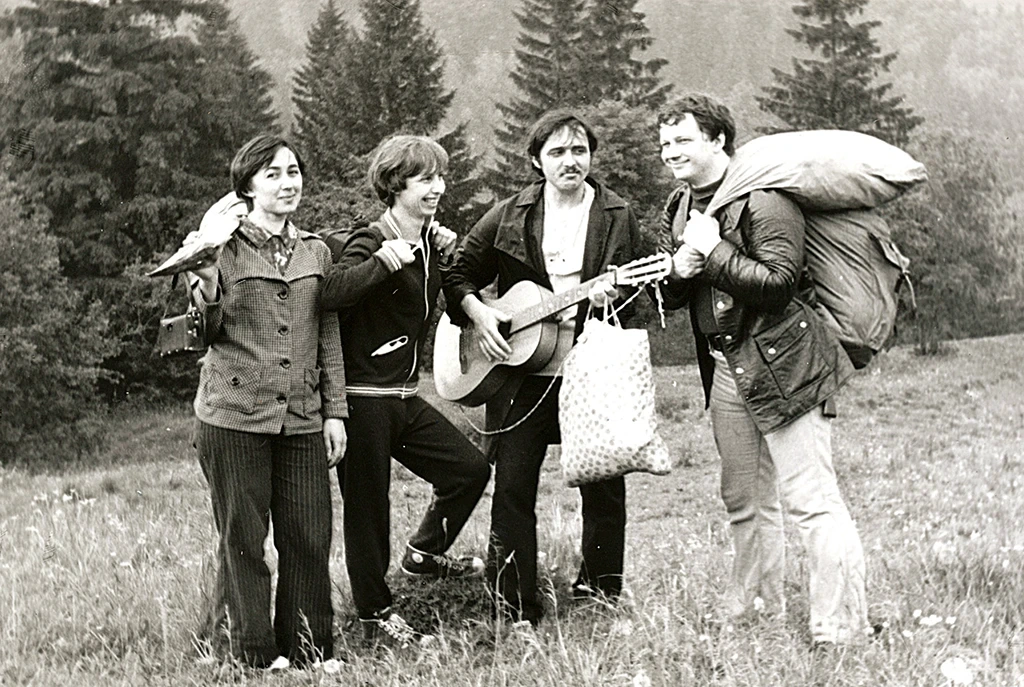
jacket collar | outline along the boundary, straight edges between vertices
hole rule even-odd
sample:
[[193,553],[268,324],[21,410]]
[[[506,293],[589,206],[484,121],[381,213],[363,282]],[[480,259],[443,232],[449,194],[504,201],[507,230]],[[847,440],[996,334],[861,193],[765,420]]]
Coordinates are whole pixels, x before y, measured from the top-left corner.
[[[496,248],[529,266],[537,273],[544,285],[550,288],[541,251],[544,212],[543,195],[544,181],[538,180],[515,195],[512,204],[503,215],[495,241]],[[582,280],[587,280],[595,276],[599,269],[611,222],[607,212],[624,209],[627,205],[622,198],[595,180],[588,177],[585,182],[594,187],[595,195],[590,211],[584,255]]]
[[[602,210],[620,209],[625,207],[625,201],[615,193],[591,177],[586,177],[585,182],[594,188],[595,193],[594,204]],[[543,199],[544,180],[538,180],[519,192],[515,197],[515,206],[522,208],[538,205]]]

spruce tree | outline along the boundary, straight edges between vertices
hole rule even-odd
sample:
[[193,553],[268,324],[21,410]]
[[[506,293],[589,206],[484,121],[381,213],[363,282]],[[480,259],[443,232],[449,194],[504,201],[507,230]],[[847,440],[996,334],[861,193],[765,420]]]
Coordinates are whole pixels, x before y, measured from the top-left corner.
[[133,260],[149,260],[154,253],[174,246],[189,227],[199,206],[225,185],[227,165],[238,146],[253,134],[274,126],[275,117],[270,111],[269,78],[255,67],[254,59],[220,1],[167,0],[160,3],[120,3],[107,6],[51,0],[35,0],[31,6],[17,8],[5,21],[9,31],[20,30],[24,37],[25,76],[11,86],[0,120],[0,131],[8,142],[27,136],[35,153],[14,158],[12,173],[51,213],[50,230],[60,239],[62,268],[69,277],[117,276]]
[[525,138],[530,126],[544,112],[555,107],[577,108],[596,105],[603,101],[620,101],[630,107],[655,108],[665,101],[670,86],[661,84],[657,74],[667,62],[659,59],[644,60],[639,56],[651,46],[652,40],[644,22],[644,15],[636,10],[636,0],[608,3],[591,0],[523,0],[522,8],[515,15],[521,28],[515,53],[516,62],[510,77],[517,92],[509,102],[497,105],[503,122],[495,131],[498,160],[488,175],[489,187],[500,196],[508,195],[535,178],[525,154]]
[[831,128],[861,131],[898,145],[906,145],[910,132],[924,120],[914,115],[912,109],[902,106],[903,98],[890,95],[892,83],[876,84],[880,75],[887,72],[897,56],[895,52],[883,54],[871,32],[882,24],[878,21],[850,21],[863,13],[868,0],[804,0],[793,7],[793,12],[800,20],[798,29],[787,29],[788,34],[821,58],[793,58],[793,74],[772,68],[775,84],[764,88],[765,96],[756,98],[761,109],[778,117],[787,126],[762,129],[762,132]]
[[[443,123],[455,94],[444,86],[445,59],[433,31],[424,25],[419,0],[363,0],[360,10],[364,26],[361,34],[347,37],[346,55],[327,68],[325,57],[317,58],[310,49],[304,74],[305,102],[323,102],[324,139],[336,141],[334,175],[328,180],[350,187],[361,184],[367,154],[389,135],[403,133],[434,136],[449,153],[450,161],[447,177],[447,190],[437,217],[457,232],[465,231],[475,215],[473,203],[480,185],[475,172],[477,160],[470,149],[464,125],[444,132]],[[339,203],[315,197],[310,199],[317,207],[312,215],[335,227],[363,214],[365,193],[351,188],[351,203]],[[343,70],[345,78],[333,85],[328,77],[317,79],[308,77],[317,69]],[[329,9],[325,9],[313,30],[322,35],[333,29]],[[311,139],[303,150],[314,150],[314,157],[324,154],[325,143]],[[310,47],[323,39],[310,33]],[[331,191],[339,191],[334,182]]]
[[116,368],[123,390],[152,377],[152,367],[162,364],[152,356],[154,329],[145,325],[159,316],[159,303],[136,299],[122,276],[127,266],[149,262],[176,247],[187,232],[196,227],[204,209],[226,190],[228,165],[237,148],[254,134],[276,127],[271,105],[269,77],[259,68],[221,0],[163,0],[159,3],[112,3],[108,5],[50,0],[36,0],[2,18],[5,31],[22,36],[24,73],[14,78],[0,106],[0,129],[10,160],[8,174],[48,211],[47,231],[58,239],[62,272],[90,300],[99,299],[109,316],[108,338],[133,351],[126,359],[108,359]]
[[586,57],[586,70],[583,75],[588,85],[597,95],[589,95],[589,102],[595,104],[603,100],[621,101],[629,107],[657,108],[664,104],[672,85],[662,83],[658,75],[668,62],[660,58],[645,60],[639,58],[639,54],[649,49],[654,42],[645,23],[645,15],[635,9],[639,0],[618,0],[614,2],[593,2],[590,6],[582,40]]
[[362,0],[361,13],[365,27],[361,36],[355,43],[352,76],[354,88],[349,104],[355,120],[351,135],[353,152],[360,155],[369,152],[385,137],[398,132],[427,135],[434,134],[442,122],[455,94],[444,87],[444,57],[433,32],[423,24],[419,0]]
[[543,112],[559,105],[571,107],[587,104],[588,97],[581,87],[579,77],[583,70],[582,39],[585,33],[585,0],[523,0],[521,9],[514,14],[521,27],[515,52],[515,66],[509,76],[517,92],[507,104],[501,103],[497,105],[502,121],[495,133],[498,158],[495,167],[488,175],[488,186],[499,196],[508,195],[534,179],[525,153],[527,132],[532,124]]
[[352,111],[353,96],[350,85],[353,32],[333,0],[326,0],[308,34],[304,63],[294,78],[293,102],[295,106],[295,119],[293,134],[315,185],[311,189],[328,182],[352,177],[356,173],[350,133],[357,120]]

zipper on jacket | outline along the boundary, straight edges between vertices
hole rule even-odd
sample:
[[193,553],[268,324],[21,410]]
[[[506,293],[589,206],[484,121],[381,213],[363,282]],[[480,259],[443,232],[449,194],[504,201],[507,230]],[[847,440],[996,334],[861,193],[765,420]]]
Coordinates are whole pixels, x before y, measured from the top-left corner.
[[[424,265],[424,276],[422,285],[423,293],[423,299],[425,307],[423,322],[429,321],[430,314],[429,293],[429,265],[431,245],[429,239],[428,233],[425,229],[421,234],[422,253]],[[408,382],[416,374],[418,367],[418,353],[419,345],[413,345],[413,362],[406,380]]]

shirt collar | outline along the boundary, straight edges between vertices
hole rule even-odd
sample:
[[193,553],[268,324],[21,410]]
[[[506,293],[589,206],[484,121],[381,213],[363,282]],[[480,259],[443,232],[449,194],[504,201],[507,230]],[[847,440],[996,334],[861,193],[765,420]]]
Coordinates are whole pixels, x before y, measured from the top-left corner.
[[[257,248],[261,248],[275,235],[264,228],[251,222],[248,218],[242,218],[239,229]],[[298,238],[298,231],[289,219],[280,234],[280,238],[286,247],[290,248],[294,246]]]

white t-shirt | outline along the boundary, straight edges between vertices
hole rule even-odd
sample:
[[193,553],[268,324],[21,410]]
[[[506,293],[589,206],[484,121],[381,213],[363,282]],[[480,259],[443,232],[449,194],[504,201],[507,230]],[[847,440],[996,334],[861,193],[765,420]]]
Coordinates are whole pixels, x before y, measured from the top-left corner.
[[[555,208],[549,204],[545,204],[542,249],[546,270],[554,292],[561,293],[580,285],[590,210],[595,196],[593,188],[588,184],[584,184],[584,195],[580,204],[570,208]],[[553,358],[537,375],[555,375],[572,346],[575,327],[574,317],[577,309],[575,305],[558,312],[559,325],[558,340]]]

